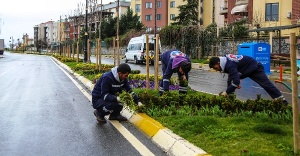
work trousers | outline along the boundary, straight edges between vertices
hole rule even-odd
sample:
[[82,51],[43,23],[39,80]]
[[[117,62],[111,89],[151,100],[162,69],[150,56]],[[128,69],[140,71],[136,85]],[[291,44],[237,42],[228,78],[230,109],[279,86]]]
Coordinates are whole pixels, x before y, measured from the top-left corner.
[[101,99],[98,100],[94,102],[96,103],[92,105],[95,107],[93,108],[97,109],[98,112],[100,116],[104,117],[106,115],[116,116],[120,115],[121,110],[122,112],[123,106],[121,103],[117,102],[111,102],[105,101]]
[[[187,92],[187,90],[188,86],[187,86],[182,82],[181,82],[180,78],[181,80],[181,76],[177,71],[179,82],[180,80],[179,87],[179,93],[184,94],[188,93]],[[168,81],[169,82],[167,86],[168,88],[167,92],[169,89],[170,80],[168,79],[169,80],[164,80],[164,79],[160,81],[159,84],[159,92],[160,96],[162,95],[165,90],[164,89],[164,81]],[[164,74],[166,70],[167,66],[167,65],[162,62],[162,73]]]
[[282,94],[274,85],[269,79],[265,73],[264,68],[260,63],[257,70],[250,74],[249,78],[250,78],[261,86],[270,96],[274,99],[278,98],[283,97]]

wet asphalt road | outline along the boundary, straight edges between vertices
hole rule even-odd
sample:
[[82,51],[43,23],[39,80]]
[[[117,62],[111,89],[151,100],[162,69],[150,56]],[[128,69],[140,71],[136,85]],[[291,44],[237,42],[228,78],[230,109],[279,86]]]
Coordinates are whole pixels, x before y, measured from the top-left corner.
[[[93,114],[93,109],[90,102],[74,84],[58,67],[48,56],[13,54],[5,52],[4,58],[0,58],[0,88],[1,92],[0,97],[0,155],[47,155],[51,156],[82,155],[115,155],[126,155],[131,156],[140,154],[117,130],[112,124],[108,123],[101,125],[98,124]],[[133,126],[129,123],[122,124],[152,152],[156,155],[165,155],[165,153],[159,149],[147,138]]]
[[[197,69],[193,69],[189,74],[189,85],[192,89],[213,94],[218,94],[221,92],[226,90],[227,86],[227,74],[222,74],[218,72],[213,72],[205,70]],[[241,89],[236,89],[235,93],[237,98],[244,101],[248,99],[256,99],[257,95],[261,95],[262,98],[267,99],[272,99],[263,88],[262,88],[256,83],[249,78],[241,80]],[[283,94],[289,103],[293,102],[292,101],[292,95],[290,91],[282,84],[274,83],[274,80],[271,80],[274,84]],[[146,68],[145,64],[135,64],[132,62],[127,62],[133,70],[139,70],[143,73],[146,73]],[[102,61],[103,64],[114,64],[113,58],[103,58]],[[149,69],[150,74],[154,74],[154,66],[150,65]],[[96,62],[95,57],[91,57],[91,62]],[[291,82],[285,82],[290,86],[291,86]],[[161,67],[159,67],[159,72],[161,75]],[[298,90],[300,89],[300,85],[298,81]],[[125,60],[121,60],[121,64],[125,62]],[[300,104],[300,100],[298,100],[299,105]],[[177,76],[174,73],[173,76]]]

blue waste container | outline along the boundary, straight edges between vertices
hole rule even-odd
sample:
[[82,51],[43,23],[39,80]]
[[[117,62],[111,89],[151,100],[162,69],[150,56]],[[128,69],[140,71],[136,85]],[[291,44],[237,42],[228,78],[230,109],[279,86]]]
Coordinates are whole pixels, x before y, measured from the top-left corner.
[[270,74],[270,55],[270,44],[266,43],[262,43],[253,42],[249,43],[242,43],[238,45],[238,54],[241,55],[249,56],[253,58],[259,62],[264,66],[264,69],[266,74]]

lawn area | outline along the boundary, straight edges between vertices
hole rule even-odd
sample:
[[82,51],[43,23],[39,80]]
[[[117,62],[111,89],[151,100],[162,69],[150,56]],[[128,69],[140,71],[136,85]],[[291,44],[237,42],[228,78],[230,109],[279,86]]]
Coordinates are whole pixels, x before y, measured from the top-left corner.
[[164,116],[162,117],[155,117],[155,119],[170,129],[176,134],[180,136],[214,156],[234,156],[238,155],[261,156],[293,156],[293,128],[291,122],[285,122],[275,119],[267,118],[232,117],[204,116]]

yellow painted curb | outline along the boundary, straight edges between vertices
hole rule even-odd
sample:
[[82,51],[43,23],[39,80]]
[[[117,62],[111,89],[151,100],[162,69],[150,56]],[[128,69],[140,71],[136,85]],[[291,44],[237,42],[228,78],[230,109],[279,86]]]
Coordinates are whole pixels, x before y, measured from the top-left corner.
[[161,129],[165,127],[164,126],[150,117],[144,113],[139,113],[134,115],[130,118],[130,122],[132,123],[146,134],[147,136],[152,137]]

